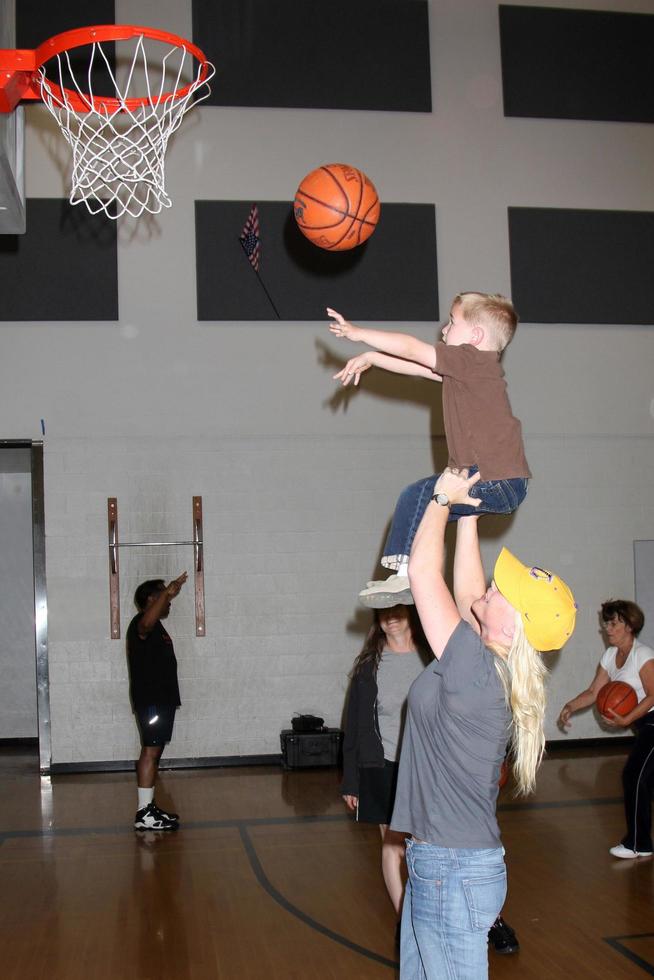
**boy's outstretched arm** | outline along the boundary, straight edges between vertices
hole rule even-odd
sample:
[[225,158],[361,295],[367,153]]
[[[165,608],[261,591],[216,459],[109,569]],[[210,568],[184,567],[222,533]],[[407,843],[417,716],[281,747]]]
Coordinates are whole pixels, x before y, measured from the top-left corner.
[[349,360],[343,369],[333,376],[335,380],[340,380],[345,387],[352,382],[357,386],[363,372],[373,366],[385,369],[391,372],[405,375],[423,377],[433,381],[441,378],[428,368],[413,361],[409,361],[373,350],[364,352]]
[[[337,336],[346,338],[354,342],[361,342],[377,350],[390,355],[425,366],[433,372],[436,365],[436,352],[434,346],[426,343],[409,334],[364,328],[349,323],[340,313],[328,307],[326,311],[332,319],[328,329]],[[440,380],[439,376],[434,380]]]

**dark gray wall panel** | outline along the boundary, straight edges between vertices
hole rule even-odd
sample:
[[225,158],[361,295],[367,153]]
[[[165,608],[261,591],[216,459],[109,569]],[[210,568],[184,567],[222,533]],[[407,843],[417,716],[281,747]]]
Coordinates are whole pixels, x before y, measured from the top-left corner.
[[[115,0],[65,0],[65,2],[47,3],[42,0],[16,0],[16,42],[18,48],[34,49],[41,43],[54,35],[80,27],[115,23]],[[87,75],[91,48],[85,47],[70,51],[71,64],[83,91],[87,90],[85,79]],[[99,57],[94,63],[92,78],[93,90],[98,94],[115,95],[104,64]],[[103,49],[112,65],[115,57],[113,43],[103,44]],[[52,68],[48,65],[48,77],[57,82],[56,62],[52,62]],[[69,82],[65,77],[64,84],[70,86]]]
[[90,215],[82,205],[73,209],[65,199],[28,199],[26,203],[27,227],[26,235],[0,235],[0,319],[4,321],[44,320],[49,321],[73,320],[86,321],[118,319],[117,245],[115,223],[102,215]]
[[639,324],[653,324],[654,318],[654,212],[645,212],[527,208],[509,208],[509,227],[512,297],[521,319],[528,322]]
[[65,0],[65,3],[45,3],[41,0],[16,0],[16,35],[17,47],[32,49],[50,37],[62,32],[85,26],[115,23],[115,0]]
[[276,0],[193,0],[193,40],[216,66],[209,105],[332,108],[431,112],[431,91],[427,0]]
[[618,121],[654,122],[654,15],[500,5],[500,29],[505,116]]
[[[283,320],[324,320],[327,304],[354,319],[435,321],[439,318],[437,280],[435,210],[433,204],[383,204],[380,223],[368,242],[348,252],[332,253],[318,248],[305,239],[297,228],[290,202],[259,202],[261,257],[259,275]],[[195,201],[198,320],[275,320],[276,314],[241,247],[239,237],[251,206],[251,201]]]

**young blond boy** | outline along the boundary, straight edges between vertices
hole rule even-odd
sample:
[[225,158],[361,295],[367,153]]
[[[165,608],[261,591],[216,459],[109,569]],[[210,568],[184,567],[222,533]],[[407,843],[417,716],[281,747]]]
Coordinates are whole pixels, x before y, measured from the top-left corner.
[[[442,339],[435,346],[410,335],[354,326],[333,309],[326,308],[332,322],[329,328],[336,336],[363,343],[372,348],[352,358],[334,377],[345,385],[358,384],[364,370],[376,367],[396,373],[442,382],[444,423],[448,452],[448,467],[480,472],[481,480],[471,489],[471,495],[482,499],[479,508],[452,504],[442,495],[436,495],[437,503],[450,508],[450,521],[471,513],[507,514],[515,511],[526,495],[530,473],[524,451],[520,421],[512,415],[500,355],[513,337],[518,321],[511,301],[498,294],[467,292],[458,294],[453,301],[448,322],[442,329]],[[396,572],[384,581],[371,583],[359,594],[362,604],[379,608],[412,601],[405,569],[415,533],[433,493],[437,474],[411,484],[399,497],[381,563]]]

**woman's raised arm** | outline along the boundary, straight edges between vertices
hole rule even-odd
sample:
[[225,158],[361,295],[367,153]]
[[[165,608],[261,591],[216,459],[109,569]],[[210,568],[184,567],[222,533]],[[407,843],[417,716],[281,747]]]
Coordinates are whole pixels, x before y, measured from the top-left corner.
[[486,582],[481,557],[478,533],[478,517],[474,515],[459,518],[457,525],[457,538],[454,565],[454,596],[460,616],[479,633],[479,626],[471,610],[472,603],[483,595],[486,589]]
[[[426,637],[435,656],[440,659],[453,632],[462,618],[444,579],[444,537],[450,506],[438,504],[433,499],[427,509],[416,534],[411,553],[408,570],[411,590]],[[436,483],[435,492],[446,497],[449,503],[475,503],[468,495],[469,489],[479,478],[478,474],[471,478],[445,469]]]

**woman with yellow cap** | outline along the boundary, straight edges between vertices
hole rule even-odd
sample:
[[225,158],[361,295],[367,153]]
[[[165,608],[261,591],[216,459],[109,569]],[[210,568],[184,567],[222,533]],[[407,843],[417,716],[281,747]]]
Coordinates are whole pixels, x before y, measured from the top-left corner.
[[545,669],[538,651],[560,649],[574,630],[576,607],[571,591],[559,577],[541,568],[528,568],[504,548],[495,565],[492,586],[486,587],[479,546],[476,516],[458,519],[453,596],[443,578],[444,536],[450,504],[475,504],[468,492],[479,476],[468,477],[467,471],[446,470],[438,479],[432,500],[416,534],[409,565],[410,586],[423,628],[436,659],[414,682],[409,693],[407,717],[391,828],[409,832],[406,855],[409,875],[403,909],[401,936],[401,980],[482,980],[488,975],[487,932],[502,908],[506,892],[506,874],[496,815],[498,780],[506,746],[510,742],[517,788],[524,794],[532,790],[544,746]]

